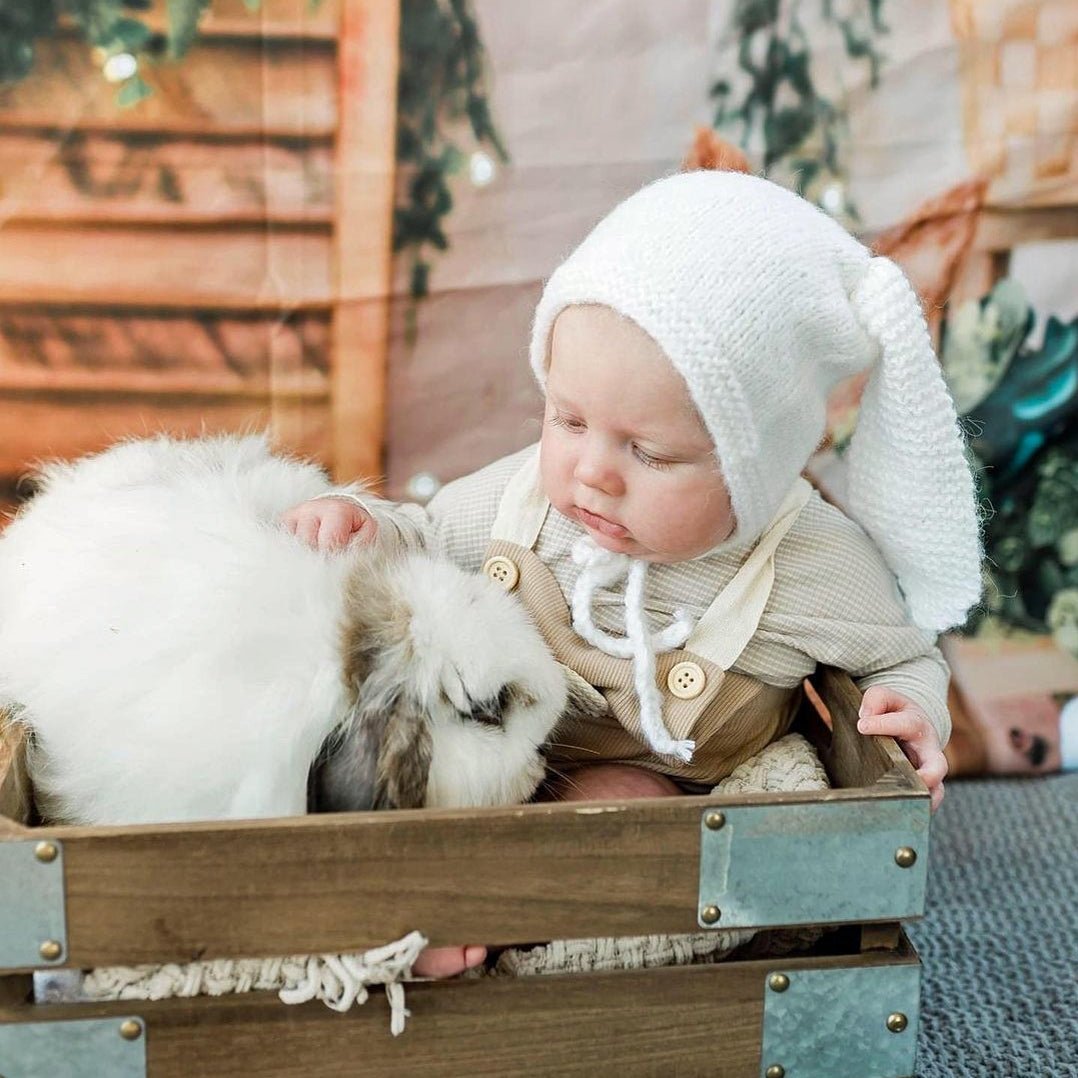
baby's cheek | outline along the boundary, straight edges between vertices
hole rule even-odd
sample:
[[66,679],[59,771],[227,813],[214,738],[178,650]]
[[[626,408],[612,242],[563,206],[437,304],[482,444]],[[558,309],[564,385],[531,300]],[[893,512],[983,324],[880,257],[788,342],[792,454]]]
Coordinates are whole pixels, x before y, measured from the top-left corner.
[[547,431],[544,429],[540,445],[540,469],[541,485],[545,496],[559,511],[564,500],[564,483],[562,476],[565,469],[558,453],[556,445],[548,437]]
[[725,505],[704,491],[689,488],[675,494],[657,497],[653,500],[650,515],[652,523],[652,546],[677,560],[689,559],[710,550],[728,536],[732,530],[730,517]]

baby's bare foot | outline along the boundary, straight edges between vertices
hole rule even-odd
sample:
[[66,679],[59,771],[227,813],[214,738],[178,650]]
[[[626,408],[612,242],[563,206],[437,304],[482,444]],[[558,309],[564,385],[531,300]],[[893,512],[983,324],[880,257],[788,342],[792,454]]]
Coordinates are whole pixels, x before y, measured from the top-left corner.
[[486,959],[487,949],[482,946],[469,945],[465,946],[438,948],[424,950],[418,957],[412,969],[413,975],[421,977],[442,978],[454,976],[481,964]]

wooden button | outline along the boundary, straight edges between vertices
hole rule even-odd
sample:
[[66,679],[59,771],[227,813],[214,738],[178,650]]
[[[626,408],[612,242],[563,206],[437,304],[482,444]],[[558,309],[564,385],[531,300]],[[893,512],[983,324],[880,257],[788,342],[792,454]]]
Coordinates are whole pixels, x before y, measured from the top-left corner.
[[482,569],[490,578],[503,586],[506,591],[512,591],[516,586],[519,580],[519,570],[512,560],[503,556],[494,556],[487,560]]
[[697,697],[704,689],[706,682],[706,676],[702,668],[693,661],[683,661],[672,667],[667,678],[667,686],[672,695],[680,699],[691,699]]

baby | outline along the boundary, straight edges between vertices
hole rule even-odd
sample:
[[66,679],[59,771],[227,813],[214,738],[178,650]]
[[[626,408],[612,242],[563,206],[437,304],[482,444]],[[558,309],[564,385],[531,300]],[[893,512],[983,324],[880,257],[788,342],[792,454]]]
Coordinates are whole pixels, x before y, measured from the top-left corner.
[[[962,621],[980,593],[979,530],[972,483],[952,405],[942,380],[917,298],[897,266],[872,254],[817,208],[767,180],[738,173],[694,172],[657,181],[616,207],[552,275],[537,308],[529,358],[547,399],[541,441],[445,487],[427,506],[381,507],[347,491],[293,508],[283,520],[295,534],[326,550],[391,529],[393,538],[443,553],[465,569],[483,570],[522,598],[558,660],[606,699],[608,720],[558,728],[550,796],[568,799],[615,799],[706,791],[746,759],[786,732],[799,702],[801,681],[821,662],[848,670],[864,694],[858,730],[896,737],[939,806],[945,773],[947,667],[935,645],[935,634]],[[849,517],[822,500],[800,475],[824,432],[826,395],[838,381],[872,366],[849,458]],[[482,960],[482,948],[456,948],[424,954],[417,972],[446,975]]]

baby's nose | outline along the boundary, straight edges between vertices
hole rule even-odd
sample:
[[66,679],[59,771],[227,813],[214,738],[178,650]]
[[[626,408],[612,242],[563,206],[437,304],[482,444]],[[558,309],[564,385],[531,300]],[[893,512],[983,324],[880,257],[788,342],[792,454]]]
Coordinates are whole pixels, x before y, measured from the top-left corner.
[[617,468],[607,459],[599,455],[586,455],[579,458],[574,474],[575,478],[583,485],[609,495],[617,495],[623,488],[623,482]]

